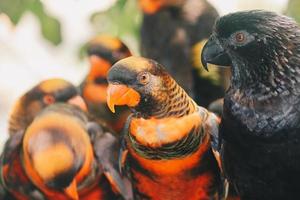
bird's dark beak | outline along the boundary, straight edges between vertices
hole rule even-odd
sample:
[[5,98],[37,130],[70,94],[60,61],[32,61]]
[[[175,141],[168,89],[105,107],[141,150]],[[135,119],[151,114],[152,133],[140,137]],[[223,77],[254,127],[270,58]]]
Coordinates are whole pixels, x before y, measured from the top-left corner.
[[110,110],[114,113],[115,111],[114,105],[126,105],[130,107],[135,107],[140,101],[140,97],[139,93],[135,90],[125,85],[121,84],[112,84],[110,83],[107,90],[107,104]]
[[203,48],[203,50],[201,56],[201,61],[203,65],[203,66],[208,72],[208,63],[221,66],[231,66],[231,60],[228,55],[224,49],[221,45],[217,38],[213,36],[212,35]]

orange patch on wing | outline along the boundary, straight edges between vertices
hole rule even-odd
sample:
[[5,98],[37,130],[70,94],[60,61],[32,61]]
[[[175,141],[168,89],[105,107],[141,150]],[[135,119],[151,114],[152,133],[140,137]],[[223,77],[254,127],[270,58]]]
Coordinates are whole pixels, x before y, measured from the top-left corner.
[[93,83],[87,82],[84,88],[83,93],[84,98],[89,101],[93,103],[106,103],[107,95],[107,85],[101,85]]
[[111,66],[111,63],[108,61],[104,59],[94,55],[93,55],[89,57],[89,59],[91,66],[90,72],[88,74],[87,79],[88,81],[92,81],[98,77],[106,77]]
[[149,119],[137,118],[133,118],[130,124],[130,132],[135,138],[141,144],[153,147],[159,147],[164,144],[174,142],[181,139],[187,135],[192,129],[194,127],[200,124],[201,126],[202,121],[200,117],[198,112],[179,118],[169,117],[170,118],[156,119],[155,118]]

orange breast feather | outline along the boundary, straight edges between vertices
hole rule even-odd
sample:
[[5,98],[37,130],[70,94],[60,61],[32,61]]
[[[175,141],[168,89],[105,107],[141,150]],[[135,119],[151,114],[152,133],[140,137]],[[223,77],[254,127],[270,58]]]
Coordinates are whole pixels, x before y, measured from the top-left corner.
[[[133,176],[136,181],[135,189],[154,200],[200,200],[210,199],[210,188],[214,180],[214,174],[209,170],[203,173],[194,173],[194,170],[197,170],[198,166],[201,165],[201,157],[207,152],[210,147],[210,139],[208,133],[203,139],[202,143],[197,151],[192,154],[182,158],[166,160],[153,160],[144,158],[137,154],[134,150],[129,147],[129,152],[138,165],[144,170],[148,172],[148,176],[133,167],[132,172]],[[135,138],[141,144],[153,147],[158,147],[164,144],[179,140],[188,134],[195,125],[203,122],[197,113],[181,118],[183,119],[178,120],[170,118],[161,120],[148,120],[134,119],[131,121],[130,132]]]
[[151,178],[135,170],[132,171],[134,177],[137,181],[136,189],[140,192],[150,197],[154,200],[187,200],[185,199],[194,200],[206,200],[210,199],[208,192],[214,177],[210,172],[202,174],[198,176],[194,176],[191,172],[193,168],[200,164],[199,160],[209,147],[208,137],[206,137],[205,142],[198,151],[191,155],[180,159],[164,160],[150,160],[143,158],[138,155],[130,148],[130,152],[133,157],[141,166],[144,169],[151,173],[154,178]]

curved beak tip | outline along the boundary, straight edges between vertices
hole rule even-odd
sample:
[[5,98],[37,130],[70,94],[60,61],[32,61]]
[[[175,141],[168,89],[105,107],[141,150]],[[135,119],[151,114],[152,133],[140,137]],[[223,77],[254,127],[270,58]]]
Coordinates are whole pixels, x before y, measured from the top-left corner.
[[207,63],[203,63],[203,66],[206,71],[209,71]]
[[114,103],[111,99],[110,95],[108,93],[107,100],[107,104],[112,113],[115,113],[115,107]]
[[[201,61],[203,63],[201,63],[203,67],[206,71],[209,71],[208,67],[208,63],[202,58]],[[201,57],[202,57],[202,56],[201,55]]]
[[211,37],[204,46],[201,55],[201,61],[204,68],[208,71],[208,64],[211,64],[219,66],[230,66],[231,64],[231,60],[227,53],[220,43],[219,44],[218,40],[213,37]]
[[115,113],[115,105],[121,106],[122,105],[126,105],[130,107],[132,107],[136,106],[139,102],[140,100],[140,96],[138,92],[133,89],[128,87],[128,86],[120,84],[110,84],[108,85],[107,94],[107,104],[110,110],[114,113]]
[[116,100],[115,96],[116,90],[115,85],[109,84],[107,90],[107,105],[108,107],[112,113],[115,113],[115,106],[116,102],[115,104]]
[[201,54],[201,63],[205,70],[208,71],[209,71],[208,68],[208,64],[205,53],[207,51],[206,47],[207,43],[207,41],[203,48]]

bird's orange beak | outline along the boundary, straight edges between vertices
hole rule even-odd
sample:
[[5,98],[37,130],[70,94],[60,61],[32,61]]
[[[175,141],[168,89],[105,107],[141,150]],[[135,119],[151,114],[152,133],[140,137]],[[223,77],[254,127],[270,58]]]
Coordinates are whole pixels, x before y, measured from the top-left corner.
[[142,9],[146,14],[153,14],[157,12],[159,10],[160,10],[163,5],[162,1],[160,0],[155,0],[157,1],[151,0],[140,0],[139,2]]
[[115,110],[114,106],[117,105],[126,105],[130,107],[133,107],[137,105],[140,101],[140,94],[135,90],[125,85],[119,84],[109,84],[107,92],[107,104],[110,110],[114,113],[115,113]]
[[68,103],[79,107],[80,108],[84,111],[85,111],[89,110],[87,109],[87,105],[86,104],[81,96],[78,95],[68,100]]
[[104,59],[94,55],[93,55],[89,57],[89,60],[91,67],[88,75],[87,78],[88,81],[92,81],[98,77],[106,77],[111,66],[111,63],[108,61]]
[[73,200],[79,200],[79,196],[77,190],[77,185],[76,180],[73,180],[71,184],[66,188],[64,190],[65,194]]

